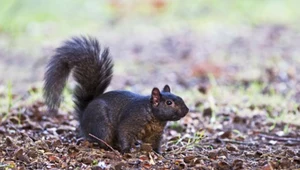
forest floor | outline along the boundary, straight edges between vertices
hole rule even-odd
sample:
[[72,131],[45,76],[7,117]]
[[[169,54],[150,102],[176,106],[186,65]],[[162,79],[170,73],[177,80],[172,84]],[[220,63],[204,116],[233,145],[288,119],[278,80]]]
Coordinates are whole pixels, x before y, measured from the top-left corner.
[[[264,170],[283,169],[300,169],[300,62],[299,1],[242,1],[238,0],[224,1],[187,1],[173,0],[121,1],[117,0],[103,1],[42,1],[30,0],[16,1],[2,0],[0,8],[0,169],[216,169],[220,170],[233,169],[260,169]],[[78,140],[78,123],[74,116],[72,97],[74,82],[71,78],[63,95],[63,102],[56,116],[50,116],[43,101],[42,92],[42,82],[46,64],[59,42],[72,35],[94,35],[103,46],[108,46],[115,62],[113,78],[108,90],[129,90],[136,93],[149,95],[153,87],[163,88],[165,84],[170,85],[173,93],[182,97],[191,111],[178,122],[169,122],[165,130],[161,154],[154,153],[148,144],[142,144],[133,149],[131,153],[121,154],[115,150],[102,150],[97,144]]]
[[77,122],[73,116],[71,96],[72,92],[69,87],[64,93],[65,99],[57,117],[52,117],[47,114],[47,110],[42,100],[41,87],[33,87],[23,96],[12,94],[9,84],[0,94],[2,113],[0,131],[0,164],[0,169],[151,169],[261,169],[265,170],[280,169],[300,169],[300,74],[300,35],[296,31],[281,25],[266,25],[256,27],[230,31],[222,30],[216,33],[201,35],[197,34],[192,31],[184,31],[157,38],[150,44],[140,39],[132,39],[126,43],[115,41],[111,48],[116,60],[115,74],[110,89],[125,89],[145,94],[149,94],[153,86],[163,87],[164,84],[169,84],[175,94],[182,96],[190,109],[188,115],[179,121],[169,123],[164,134],[163,149],[161,154],[154,153],[147,144],[142,144],[129,153],[123,155],[114,150],[105,151],[94,144],[86,141],[78,142]]

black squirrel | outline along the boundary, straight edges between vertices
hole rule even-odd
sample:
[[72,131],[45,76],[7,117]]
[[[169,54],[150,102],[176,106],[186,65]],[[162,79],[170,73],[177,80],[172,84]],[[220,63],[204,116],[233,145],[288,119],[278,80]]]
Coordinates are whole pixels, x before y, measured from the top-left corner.
[[[44,84],[44,94],[45,102],[50,110],[58,110],[61,100],[61,94],[64,88],[70,73],[72,72],[74,78],[77,83],[74,92],[75,109],[80,126],[80,130],[84,138],[93,141],[97,141],[101,147],[107,149],[107,144],[117,149],[123,153],[131,151],[130,150],[138,140],[146,143],[150,143],[154,151],[160,152],[161,138],[167,121],[175,121],[185,116],[189,110],[183,100],[178,96],[172,94],[169,86],[165,85],[162,91],[155,87],[152,90],[151,95],[145,96],[126,91],[112,91],[104,93],[105,90],[111,82],[112,76],[113,63],[107,47],[101,52],[99,43],[95,38],[87,37],[74,37],[69,40],[65,41],[61,47],[57,48],[54,56],[50,59],[45,73]],[[104,141],[103,143],[89,135],[91,134]]]

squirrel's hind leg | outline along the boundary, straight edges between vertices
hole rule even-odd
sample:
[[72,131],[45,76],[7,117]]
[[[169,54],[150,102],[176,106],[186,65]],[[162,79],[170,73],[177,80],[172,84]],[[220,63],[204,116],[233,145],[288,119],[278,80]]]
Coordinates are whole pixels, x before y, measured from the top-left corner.
[[[110,148],[106,145],[112,146],[111,147],[115,148],[114,143],[114,134],[113,127],[111,127],[109,123],[105,117],[105,114],[104,114],[99,111],[103,109],[88,109],[88,107],[83,115],[82,120],[80,120],[80,125],[81,131],[84,137],[90,141],[93,141],[99,143],[100,147],[106,149]],[[94,108],[96,107],[92,107],[90,108]]]
[[95,127],[91,127],[90,131],[88,131],[85,135],[88,140],[96,142],[99,144],[101,148],[105,149],[109,149],[111,147],[115,148],[114,143],[112,131],[106,127],[93,126]]

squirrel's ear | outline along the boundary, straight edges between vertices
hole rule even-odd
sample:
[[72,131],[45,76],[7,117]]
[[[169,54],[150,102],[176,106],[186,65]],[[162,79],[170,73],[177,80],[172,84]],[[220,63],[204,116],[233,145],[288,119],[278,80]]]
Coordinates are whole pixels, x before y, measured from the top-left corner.
[[155,106],[157,106],[159,104],[161,97],[161,95],[159,89],[155,87],[156,88],[153,88],[151,96],[151,103]]
[[169,86],[170,85],[165,85],[163,89],[163,92],[170,92],[171,90]]

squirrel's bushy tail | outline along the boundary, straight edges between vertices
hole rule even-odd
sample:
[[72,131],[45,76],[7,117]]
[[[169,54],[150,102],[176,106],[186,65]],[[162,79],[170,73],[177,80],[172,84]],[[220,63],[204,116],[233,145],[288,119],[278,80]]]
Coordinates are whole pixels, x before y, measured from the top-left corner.
[[73,76],[76,82],[78,83],[75,88],[74,95],[76,110],[79,115],[80,116],[90,101],[94,99],[97,96],[103,93],[109,84],[112,78],[112,72],[113,64],[110,56],[108,48],[105,48],[101,54],[100,46],[97,40],[93,38],[79,37],[73,37],[72,39],[67,41],[60,47],[56,49],[56,53],[49,61],[45,75],[44,91],[44,95],[45,101],[48,106],[50,110],[57,110],[60,104],[61,100],[61,94],[64,88],[69,75],[73,70]]

